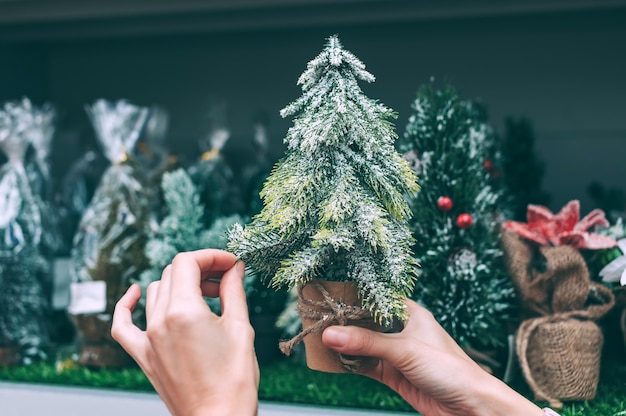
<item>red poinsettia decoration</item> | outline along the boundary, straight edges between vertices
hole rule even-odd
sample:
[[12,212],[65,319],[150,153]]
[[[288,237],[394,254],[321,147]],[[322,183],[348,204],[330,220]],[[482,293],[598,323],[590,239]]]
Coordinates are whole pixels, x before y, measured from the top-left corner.
[[609,223],[602,210],[596,209],[592,211],[580,221],[580,201],[572,200],[563,207],[559,213],[555,215],[547,208],[543,206],[529,204],[527,212],[527,223],[508,221],[503,224],[505,228],[525,238],[536,242],[542,245],[550,245],[554,246],[565,245],[570,245],[577,248],[594,249],[601,249],[614,247],[618,244],[613,238],[587,232],[592,227],[597,225],[607,227]]

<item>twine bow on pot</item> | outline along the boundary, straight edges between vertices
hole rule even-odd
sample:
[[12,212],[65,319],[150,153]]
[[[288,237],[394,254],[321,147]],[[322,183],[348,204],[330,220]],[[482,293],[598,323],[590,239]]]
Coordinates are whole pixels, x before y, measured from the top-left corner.
[[[303,321],[303,330],[291,339],[279,342],[279,348],[286,356],[290,356],[295,346],[311,334],[318,334],[321,340],[321,334],[325,328],[334,325],[356,325],[371,328],[375,326],[370,312],[360,306],[346,304],[341,298],[334,297],[320,281],[315,280],[298,288],[298,305],[297,310]],[[363,359],[359,357],[353,357],[337,354],[344,369],[350,372],[359,372],[365,370]],[[305,287],[314,288],[317,293],[319,300],[303,294]],[[341,282],[324,282],[328,284]]]

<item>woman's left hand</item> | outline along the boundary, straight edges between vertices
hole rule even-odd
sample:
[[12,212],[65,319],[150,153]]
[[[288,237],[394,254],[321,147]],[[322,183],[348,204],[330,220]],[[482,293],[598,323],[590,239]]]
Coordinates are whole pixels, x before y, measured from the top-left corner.
[[[254,332],[249,320],[245,293],[243,287],[244,266],[233,254],[220,250],[207,249],[178,254],[169,266],[164,269],[161,280],[150,284],[146,296],[146,330],[142,331],[132,323],[132,312],[141,296],[141,289],[133,284],[116,305],[113,318],[112,335],[139,364],[173,415],[219,414],[224,415],[253,415],[257,413],[258,399],[259,368],[254,350]],[[215,315],[204,301],[203,296],[221,297],[222,316]]]

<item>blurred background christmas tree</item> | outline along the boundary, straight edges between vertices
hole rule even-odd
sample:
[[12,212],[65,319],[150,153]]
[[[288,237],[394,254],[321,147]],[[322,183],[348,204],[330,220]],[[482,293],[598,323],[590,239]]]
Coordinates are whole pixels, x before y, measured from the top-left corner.
[[502,252],[499,246],[499,233],[505,193],[500,183],[500,157],[495,146],[495,134],[487,122],[485,108],[462,98],[452,85],[437,86],[433,80],[419,88],[400,148],[417,173],[421,189],[412,202],[413,217],[412,227],[416,243],[414,251],[422,271],[414,292],[414,298],[426,306],[449,333],[464,347],[478,349],[506,346],[513,304],[514,292],[502,261]]

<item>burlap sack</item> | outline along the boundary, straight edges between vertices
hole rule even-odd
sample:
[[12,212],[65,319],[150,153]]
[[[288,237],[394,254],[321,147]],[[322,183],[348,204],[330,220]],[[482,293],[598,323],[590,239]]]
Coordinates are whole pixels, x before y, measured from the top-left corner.
[[509,272],[525,308],[526,315],[516,334],[516,350],[522,371],[537,400],[547,400],[553,408],[562,408],[562,400],[589,400],[595,397],[599,375],[603,335],[595,321],[604,315],[613,307],[615,299],[611,291],[603,285],[590,281],[586,263],[577,249],[569,246],[539,246],[521,239],[512,233],[505,231],[502,240]]
[[511,278],[516,288],[526,315],[544,315],[583,309],[588,298],[590,278],[585,260],[576,248],[569,246],[540,246],[522,239],[512,232],[504,230],[502,236],[502,244],[505,255],[506,264]]
[[602,331],[595,321],[609,311],[613,305],[613,298],[609,289],[599,284],[593,289],[602,295],[607,303],[592,306],[585,310],[568,312],[528,319],[521,324],[516,334],[516,351],[523,374],[536,399],[548,401],[552,407],[558,409],[562,407],[562,400],[590,400],[595,397],[598,385],[603,337]]
[[307,366],[314,370],[332,373],[363,372],[377,365],[378,360],[371,357],[355,357],[342,355],[326,347],[322,341],[322,333],[324,329],[332,325],[354,325],[382,332],[382,327],[375,323],[369,311],[362,308],[356,285],[352,282],[337,282],[316,280],[299,288],[298,299],[298,311],[302,320],[302,331],[290,340],[281,342],[279,346],[285,355],[289,356],[295,345],[301,341],[305,344]]

